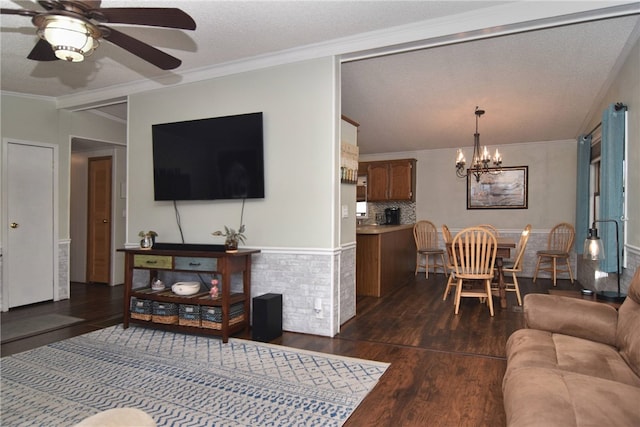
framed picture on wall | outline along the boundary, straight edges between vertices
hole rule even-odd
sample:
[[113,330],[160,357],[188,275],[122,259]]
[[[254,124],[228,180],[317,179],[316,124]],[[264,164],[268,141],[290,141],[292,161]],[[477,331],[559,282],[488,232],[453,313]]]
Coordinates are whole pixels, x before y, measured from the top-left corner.
[[504,167],[500,169],[490,168],[489,173],[485,173],[481,175],[478,182],[470,169],[467,175],[467,209],[528,209],[528,166],[519,166],[517,167]]

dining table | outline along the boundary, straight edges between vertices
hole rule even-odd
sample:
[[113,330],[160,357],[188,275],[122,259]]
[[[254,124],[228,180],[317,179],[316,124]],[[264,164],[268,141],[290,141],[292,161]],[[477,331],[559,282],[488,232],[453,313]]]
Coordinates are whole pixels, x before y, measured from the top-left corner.
[[[506,288],[506,284],[504,279],[503,264],[503,260],[511,258],[511,249],[516,248],[516,243],[513,238],[505,237],[496,237],[497,242],[497,246],[495,263],[495,267],[497,271],[498,287],[498,294],[500,301],[500,305],[501,309],[507,309]],[[447,241],[446,245],[450,248],[451,243]]]

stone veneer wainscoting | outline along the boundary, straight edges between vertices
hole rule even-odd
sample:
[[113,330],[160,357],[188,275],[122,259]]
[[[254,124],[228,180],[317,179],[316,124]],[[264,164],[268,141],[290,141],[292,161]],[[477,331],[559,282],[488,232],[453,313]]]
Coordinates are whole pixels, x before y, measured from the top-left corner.
[[58,300],[68,299],[70,296],[70,246],[71,240],[67,239],[59,242],[58,255]]
[[[287,331],[328,336],[332,336],[340,331],[336,321],[338,301],[331,282],[337,283],[337,278],[340,277],[341,251],[292,249],[262,249],[260,253],[253,256],[251,282],[253,297],[268,293],[283,294],[283,329]],[[322,317],[317,317],[313,306],[317,297],[322,301]],[[352,255],[345,255],[346,257],[355,259],[355,249]],[[355,294],[355,285],[352,290]],[[232,289],[237,285],[232,284]]]
[[343,245],[340,258],[340,278],[339,308],[334,311],[339,314],[338,320],[340,325],[344,324],[348,320],[356,316],[356,276],[355,272],[356,258],[356,243],[347,245]]

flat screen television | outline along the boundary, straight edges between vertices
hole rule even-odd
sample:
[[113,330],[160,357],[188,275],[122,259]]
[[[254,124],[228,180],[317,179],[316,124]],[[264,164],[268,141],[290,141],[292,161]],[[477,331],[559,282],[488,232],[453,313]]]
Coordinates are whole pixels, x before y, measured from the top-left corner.
[[153,164],[154,174],[154,201],[178,200],[203,200],[257,198],[264,198],[263,112],[253,113],[152,125]]

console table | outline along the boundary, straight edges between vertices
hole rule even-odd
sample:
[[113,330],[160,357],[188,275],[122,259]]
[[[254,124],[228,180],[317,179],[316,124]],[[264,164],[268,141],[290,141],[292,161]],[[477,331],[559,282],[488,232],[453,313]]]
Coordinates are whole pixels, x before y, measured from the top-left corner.
[[[125,282],[123,327],[127,329],[130,323],[180,332],[205,334],[221,336],[224,343],[228,342],[229,336],[242,330],[248,331],[250,319],[251,277],[251,256],[260,250],[239,250],[233,254],[221,251],[201,250],[208,245],[187,245],[182,246],[178,244],[158,249],[119,249],[125,256]],[[157,291],[152,290],[151,281],[157,276],[159,271],[214,274],[221,276],[221,289],[219,298],[212,299],[207,291],[188,296],[180,296],[173,293],[167,283],[168,289]],[[134,270],[149,270],[149,287],[133,289]],[[231,276],[238,273],[242,274],[242,293],[231,293]],[[212,313],[220,317],[210,322],[201,321],[200,312]],[[191,316],[185,320],[182,315],[186,310]],[[142,315],[137,310],[138,305],[143,308]],[[162,312],[153,311],[158,307],[162,308]]]

